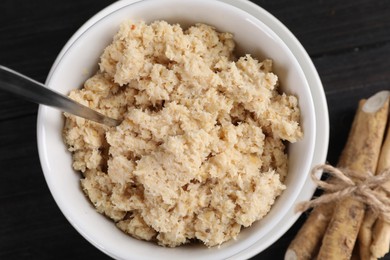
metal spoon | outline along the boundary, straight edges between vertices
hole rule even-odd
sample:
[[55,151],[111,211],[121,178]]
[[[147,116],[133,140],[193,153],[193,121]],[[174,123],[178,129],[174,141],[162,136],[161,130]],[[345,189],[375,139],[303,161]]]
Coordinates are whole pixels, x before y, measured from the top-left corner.
[[6,67],[0,65],[0,89],[16,95],[32,102],[53,107],[65,112],[109,126],[116,126],[120,124],[120,121],[106,116],[69,98],[45,87],[45,85]]

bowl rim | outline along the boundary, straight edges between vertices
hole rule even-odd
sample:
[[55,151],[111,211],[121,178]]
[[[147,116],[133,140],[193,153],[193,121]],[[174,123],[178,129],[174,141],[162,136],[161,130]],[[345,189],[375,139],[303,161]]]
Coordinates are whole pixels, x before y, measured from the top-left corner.
[[[90,19],[82,26],[78,29],[76,33],[70,38],[57,57],[48,75],[46,83],[50,80],[58,64],[67,51],[72,45],[80,36],[84,32],[91,26],[101,19],[107,15],[120,8],[124,6],[139,2],[146,0],[123,0],[110,5],[99,12]],[[289,45],[299,45],[298,50],[302,52],[308,56],[304,49],[291,33],[275,18],[270,14],[260,7],[248,1],[242,0],[237,0],[233,1],[227,0],[215,0],[217,1],[227,3],[236,7],[249,13],[248,11],[251,7],[252,15],[257,18],[265,16],[270,16],[267,18],[274,23],[276,23],[276,27],[280,29],[283,35],[284,32],[286,38],[292,37],[293,41]],[[42,141],[43,131],[41,123],[43,119],[42,115],[45,108],[40,105],[38,113],[37,131],[38,139],[38,144]],[[268,240],[272,242],[262,248],[257,247],[249,252],[245,254],[243,252],[239,252],[236,256],[243,255],[250,257],[266,248],[278,238],[279,234],[273,236],[274,239]],[[103,248],[90,240],[87,235],[82,232],[77,228],[76,228],[78,232],[86,238],[90,242],[95,246],[107,254],[113,256],[109,253]],[[314,66],[310,68],[310,63],[311,61],[309,57],[309,62],[305,60],[304,62],[308,63],[312,74],[314,71],[314,73],[318,79],[317,85],[321,86],[321,90],[323,90]],[[43,159],[44,156],[41,156],[44,151],[41,144],[37,146],[39,151],[42,168],[44,168]],[[325,134],[324,138],[327,143],[328,135],[325,130],[324,134]],[[293,221],[289,221],[292,225],[295,221],[299,215],[292,217],[296,219]],[[286,227],[278,230],[287,230],[286,225],[283,225]],[[51,192],[56,201],[56,199],[52,190]],[[72,221],[68,219],[69,222],[74,226]],[[275,29],[270,27],[272,26],[265,24],[273,30]],[[63,213],[67,218],[67,215],[64,211]],[[326,102],[325,103],[326,112],[327,111]],[[322,128],[317,127],[317,131]],[[302,184],[307,186],[307,182]],[[319,120],[315,119],[316,124]],[[265,23],[262,18],[261,22]],[[244,8],[249,9],[245,11]],[[316,135],[318,138],[318,131]],[[285,232],[278,232],[282,234]],[[61,211],[64,210],[60,207]],[[281,223],[282,219],[278,222]],[[314,101],[314,107],[316,104]],[[50,187],[49,183],[48,181],[49,189]],[[60,205],[57,203],[58,207]],[[325,120],[327,122],[329,121]],[[325,127],[327,129],[329,128]]]

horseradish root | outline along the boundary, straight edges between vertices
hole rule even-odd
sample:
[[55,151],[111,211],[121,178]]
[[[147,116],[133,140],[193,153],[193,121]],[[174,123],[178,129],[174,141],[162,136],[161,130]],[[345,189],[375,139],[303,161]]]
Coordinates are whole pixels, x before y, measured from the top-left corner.
[[[371,255],[371,259],[374,259],[382,257],[389,252],[390,236],[390,224],[383,219],[379,217],[376,222],[372,231],[372,242],[370,248]],[[380,157],[378,163],[377,169],[377,173],[378,173],[390,168],[390,126],[388,126],[386,137],[382,147]],[[390,187],[390,182],[386,182],[384,185],[388,190]]]
[[289,246],[286,252],[285,256],[285,260],[310,260],[314,258],[318,251],[321,244],[321,240],[333,213],[333,209],[334,205],[332,202],[327,204],[323,204],[313,209],[309,216],[300,230],[294,239]]
[[[356,240],[365,212],[365,204],[349,196],[340,201],[321,204],[313,209],[308,218],[290,245],[285,256],[285,260],[306,259],[315,259],[320,260],[327,259],[351,259]],[[353,171],[357,173],[359,177],[366,177],[364,173],[375,171],[378,162],[379,154],[387,120],[389,105],[387,99],[383,97],[383,93],[379,93],[369,99],[360,101],[349,135],[347,142],[339,159],[338,167],[343,170]],[[359,249],[355,248],[353,257],[359,258]],[[327,179],[331,182],[338,181],[331,177]]]
[[359,231],[358,238],[358,244],[360,259],[370,259],[371,254],[370,249],[370,248],[372,241],[372,233],[373,227],[377,219],[377,214],[372,211],[373,210],[367,209],[365,213],[364,219]]
[[[367,107],[366,102],[369,104],[373,103],[372,98],[376,99],[375,96],[367,101],[361,100],[351,128],[347,142],[340,161],[340,167],[354,172],[364,178],[367,172],[374,173],[377,165],[388,115],[388,102],[381,102],[382,106],[377,106],[377,110],[367,112]],[[335,209],[331,220],[325,233],[319,253],[316,260],[346,260],[350,259],[364,215],[365,209],[365,204],[351,197],[347,197],[338,203]]]

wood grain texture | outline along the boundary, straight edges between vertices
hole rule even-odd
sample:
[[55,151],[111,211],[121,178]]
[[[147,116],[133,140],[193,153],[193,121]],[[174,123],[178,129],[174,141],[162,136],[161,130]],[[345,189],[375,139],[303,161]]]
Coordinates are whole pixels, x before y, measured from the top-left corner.
[[[309,53],[322,79],[329,107],[330,119],[330,141],[328,161],[335,165],[345,143],[359,99],[367,97],[380,90],[390,89],[390,1],[384,0],[252,0],[275,16],[291,30]],[[91,245],[71,227],[56,205],[47,187],[40,167],[36,143],[36,121],[37,105],[21,101],[10,95],[0,92],[0,259],[110,259]],[[74,1],[52,0],[1,0],[0,5],[0,64],[8,66],[40,81],[44,81],[56,57],[66,42],[77,29],[94,14],[114,1],[110,0],[84,0]],[[305,219],[304,213],[291,229],[275,243],[252,259],[282,259],[288,245]],[[389,255],[383,259],[390,259]]]

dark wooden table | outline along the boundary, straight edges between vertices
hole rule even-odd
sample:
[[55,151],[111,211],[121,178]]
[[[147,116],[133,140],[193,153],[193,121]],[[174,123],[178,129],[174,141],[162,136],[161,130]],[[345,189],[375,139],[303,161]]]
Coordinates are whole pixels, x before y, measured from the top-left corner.
[[[257,0],[255,2],[273,14],[291,30],[301,42],[313,60],[323,83],[329,107],[330,119],[330,143],[328,157],[330,163],[335,164],[346,139],[358,100],[367,97],[381,90],[390,89],[390,2],[385,0]],[[37,105],[20,100],[10,95],[0,92],[0,259],[108,259],[108,257],[88,243],[66,220],[56,205],[46,185],[39,162],[36,140],[36,127]],[[52,0],[0,0],[0,64],[8,66],[42,82],[45,80],[51,66],[60,50],[73,33],[88,19],[97,12],[114,1],[110,0],[80,0],[76,1]],[[282,259],[286,248],[304,220],[303,215],[284,236],[254,259]]]

